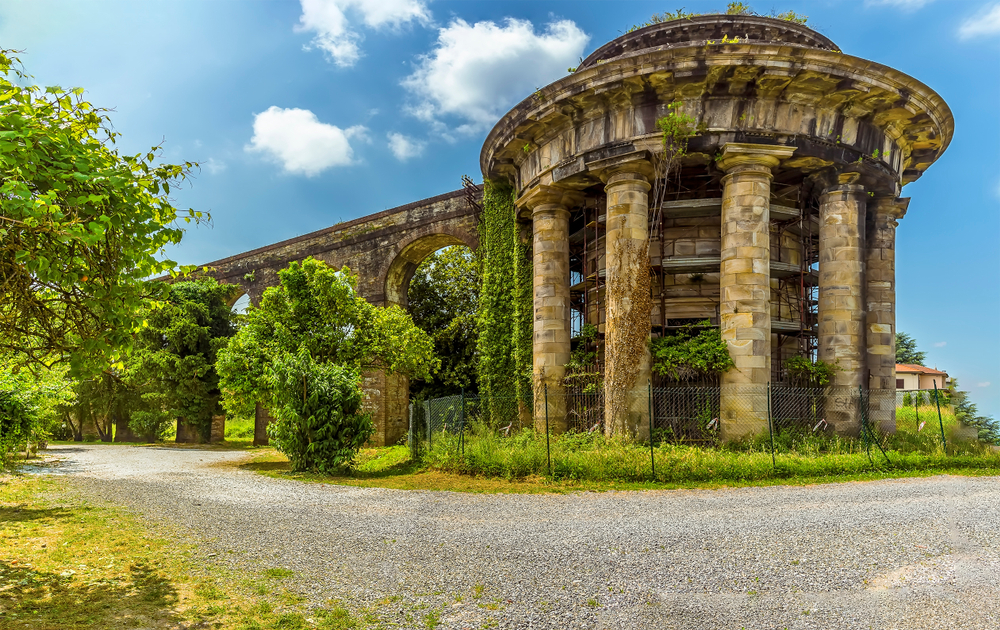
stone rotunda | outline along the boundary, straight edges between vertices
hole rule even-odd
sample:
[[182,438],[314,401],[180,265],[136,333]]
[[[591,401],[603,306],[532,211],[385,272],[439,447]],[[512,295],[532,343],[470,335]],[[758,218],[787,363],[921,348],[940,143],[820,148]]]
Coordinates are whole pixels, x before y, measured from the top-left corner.
[[[537,91],[505,115],[494,127],[481,150],[481,168],[486,179],[506,179],[517,191],[518,220],[531,225],[534,278],[533,378],[536,392],[543,388],[558,402],[571,352],[571,337],[584,323],[596,326],[603,341],[606,422],[612,421],[611,391],[633,391],[624,423],[641,438],[648,414],[644,394],[651,375],[648,349],[638,360],[638,369],[618,371],[607,359],[633,335],[663,336],[685,324],[707,320],[720,329],[736,367],[721,376],[720,416],[724,440],[766,429],[768,385],[785,381],[784,361],[796,355],[817,358],[837,366],[832,386],[888,393],[895,390],[895,230],[908,205],[901,187],[917,179],[944,152],[953,134],[953,116],[941,97],[917,80],[884,65],[845,54],[829,39],[802,25],[765,17],[707,15],[653,25],[633,31],[599,48],[570,75]],[[663,136],[656,122],[673,112],[694,119],[697,130],[679,164],[663,179]],[[841,434],[858,434],[859,416],[849,407],[828,406],[827,420]],[[894,429],[894,396],[873,397],[872,418],[886,430]],[[566,406],[536,397],[536,417],[542,404],[557,430],[566,424]],[[649,303],[649,316],[637,321],[632,306]]]

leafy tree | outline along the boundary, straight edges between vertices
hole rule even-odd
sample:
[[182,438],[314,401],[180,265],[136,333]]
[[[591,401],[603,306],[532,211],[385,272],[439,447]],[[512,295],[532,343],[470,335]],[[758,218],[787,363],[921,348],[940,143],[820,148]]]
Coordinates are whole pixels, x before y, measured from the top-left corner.
[[415,325],[429,334],[433,341],[436,354],[441,358],[441,367],[433,376],[424,381],[411,382],[410,392],[419,397],[430,398],[455,393],[460,387],[473,392],[477,387],[476,316],[480,284],[478,266],[475,256],[465,246],[452,246],[438,251],[426,258],[417,269],[410,283],[408,294],[409,310]]
[[286,354],[275,361],[272,371],[277,393],[276,400],[281,405],[277,421],[268,428],[277,449],[288,456],[293,470],[330,473],[350,463],[355,454],[374,433],[374,428],[370,415],[361,412],[363,394],[358,386],[359,378],[358,370],[334,364],[321,364],[314,361],[304,346],[297,355]]
[[233,292],[233,286],[220,284],[212,278],[203,278],[192,281],[178,282],[163,289],[165,300],[151,303],[142,313],[144,319],[128,363],[128,382],[140,396],[143,404],[131,414],[131,427],[149,439],[161,438],[171,423],[180,419],[184,424],[198,432],[202,440],[208,441],[213,416],[222,413],[219,379],[215,367],[218,352],[235,332],[234,316],[227,303]]
[[979,432],[978,439],[983,442],[995,445],[1000,445],[1000,422],[990,416],[984,416],[979,414],[976,404],[971,401],[968,391],[957,391],[957,380],[952,381],[951,401],[953,405],[956,418],[966,424],[977,428]]
[[72,402],[73,392],[69,382],[65,378],[65,369],[41,370],[36,374],[19,368],[16,363],[7,358],[0,358],[0,468],[8,465],[11,453],[29,441],[44,441],[60,421],[59,406]]
[[917,350],[917,345],[915,339],[906,333],[901,332],[897,332],[895,338],[896,352],[896,356],[895,360],[897,364],[904,364],[923,365],[927,353]]
[[[337,270],[309,257],[301,263],[293,262],[279,273],[280,285],[265,290],[259,307],[250,307],[238,332],[219,354],[216,366],[227,412],[248,417],[258,402],[275,413],[279,422],[271,425],[268,433],[283,444],[297,447],[310,442],[303,434],[292,440],[284,432],[286,426],[301,431],[316,429],[316,425],[299,414],[318,413],[322,423],[333,423],[332,431],[346,431],[345,418],[355,416],[342,387],[345,378],[352,378],[360,396],[360,371],[367,369],[383,369],[417,378],[428,378],[438,364],[430,337],[414,325],[410,316],[398,307],[382,308],[373,306],[356,293],[356,279],[347,267]],[[317,401],[309,403],[309,382],[318,383],[326,378],[333,379],[335,367],[343,369],[325,390],[315,384]],[[306,401],[301,408],[290,404],[291,396],[304,396],[301,383],[305,383]],[[295,373],[291,367],[295,357],[301,358]],[[292,380],[288,374],[300,374],[304,381]],[[342,404],[340,412],[330,410],[333,403]],[[343,461],[328,460],[326,466],[341,465]],[[292,459],[301,457],[297,451],[287,454]],[[341,444],[353,443],[357,440],[343,438]]]
[[[45,364],[68,359],[76,370],[101,370],[121,348],[128,347],[138,323],[136,314],[146,299],[158,293],[145,279],[172,270],[176,263],[159,257],[166,245],[179,242],[183,233],[176,222],[180,215],[168,198],[171,186],[185,180],[194,164],[173,165],[156,163],[158,146],[141,155],[121,155],[114,146],[119,134],[113,132],[106,112],[82,99],[83,90],[23,85],[32,79],[22,72],[19,59],[0,49],[0,279],[0,349],[22,363]],[[203,214],[188,209],[184,221],[200,221]]]

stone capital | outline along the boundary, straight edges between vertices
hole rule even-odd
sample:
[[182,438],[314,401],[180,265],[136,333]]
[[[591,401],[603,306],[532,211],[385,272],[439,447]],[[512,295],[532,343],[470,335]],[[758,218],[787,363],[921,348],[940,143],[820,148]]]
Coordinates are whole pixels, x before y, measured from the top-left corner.
[[515,201],[515,205],[520,208],[526,207],[533,211],[543,206],[559,206],[568,211],[569,208],[582,202],[585,196],[580,192],[557,186],[539,184],[530,188]]
[[846,197],[851,197],[867,199],[865,188],[861,185],[850,183],[841,183],[825,188],[819,198],[820,205],[825,204],[832,197],[839,195]]
[[907,211],[910,198],[877,197],[874,201],[874,209],[878,215],[883,215],[894,220],[898,220],[903,218]]
[[770,169],[778,166],[781,160],[789,158],[795,152],[795,147],[778,145],[768,145],[745,143],[726,143],[723,147],[721,159],[717,162],[717,166],[725,172],[730,173],[743,167],[754,171],[753,167]]
[[589,173],[597,177],[606,184],[611,183],[611,180],[641,180],[647,183],[654,177],[654,170],[650,153],[644,150],[640,150],[592,161],[586,164]]

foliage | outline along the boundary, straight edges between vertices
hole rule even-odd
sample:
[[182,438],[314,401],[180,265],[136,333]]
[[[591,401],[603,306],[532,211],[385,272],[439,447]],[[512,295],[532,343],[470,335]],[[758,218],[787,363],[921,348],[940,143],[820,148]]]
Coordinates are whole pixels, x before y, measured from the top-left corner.
[[718,328],[711,327],[711,321],[705,320],[696,324],[689,324],[670,335],[652,340],[650,344],[652,357],[652,371],[657,374],[681,381],[688,381],[701,376],[718,375],[734,367],[728,348]]
[[220,378],[219,385],[224,394],[223,404],[228,413],[245,417],[253,416],[256,402],[271,410],[277,407],[281,395],[267,369],[273,362],[287,360],[287,355],[297,355],[303,347],[318,364],[336,365],[355,370],[382,369],[416,378],[427,378],[437,366],[432,339],[415,325],[410,315],[397,306],[386,308],[373,306],[357,294],[355,277],[347,267],[336,271],[317,259],[308,258],[300,263],[294,262],[278,273],[281,284],[265,290],[259,307],[248,307],[242,326],[226,347],[219,351],[216,367]]
[[[130,386],[124,379],[124,375],[117,369],[111,367],[89,378],[78,380],[73,384],[76,395],[74,404],[64,410],[64,416],[68,431],[67,438],[83,439],[83,427],[89,424],[95,428],[99,439],[106,442],[112,441],[114,427],[122,420],[128,420],[133,411],[141,405],[141,400],[135,388]],[[157,433],[141,431],[151,441],[163,436]]]
[[465,246],[451,246],[431,254],[419,266],[411,279],[408,294],[409,310],[415,325],[433,338],[435,352],[441,359],[441,367],[433,376],[422,382],[411,382],[410,391],[412,395],[425,398],[434,398],[452,393],[460,388],[474,392],[477,387],[476,314],[480,287],[478,259]]
[[[0,349],[22,363],[45,364],[69,360],[76,371],[99,371],[123,348],[130,345],[140,305],[157,291],[145,279],[174,269],[174,262],[159,257],[165,246],[179,242],[183,232],[176,224],[179,214],[168,197],[171,187],[185,180],[195,164],[157,164],[159,146],[140,156],[121,155],[114,147],[119,134],[113,131],[106,111],[82,100],[83,88],[68,90],[23,85],[32,79],[20,70],[20,60],[0,49],[0,275]],[[201,221],[203,213],[187,210],[184,221]]]
[[151,440],[161,438],[170,424],[179,419],[197,431],[206,442],[210,436],[212,417],[221,414],[219,379],[215,367],[218,352],[235,333],[234,316],[227,303],[235,289],[230,285],[222,285],[210,277],[192,281],[178,282],[163,289],[165,300],[153,303],[143,310],[143,324],[137,335],[134,351],[128,361],[128,384],[135,389],[142,401],[141,408],[132,412],[131,425],[135,431]]
[[43,441],[47,439],[59,418],[58,407],[73,401],[73,391],[65,377],[65,368],[50,370],[40,370],[38,374],[16,369],[16,363],[5,357],[0,363],[0,468],[6,466],[13,451],[29,441]]
[[686,152],[689,139],[697,134],[697,122],[695,118],[679,111],[683,103],[678,101],[670,103],[667,107],[670,111],[668,115],[657,120],[656,124],[662,133],[662,142],[666,152],[677,157],[683,156]]
[[360,377],[356,369],[330,363],[317,363],[303,344],[297,355],[285,354],[277,358],[269,370],[275,392],[276,407],[272,407],[277,419],[267,427],[269,435],[277,449],[288,457],[294,472],[308,471],[331,473],[350,464],[357,452],[375,431],[370,415],[361,412],[363,393],[360,386]]
[[520,235],[515,246],[514,259],[514,288],[513,301],[514,305],[513,320],[514,370],[515,384],[519,399],[523,403],[528,403],[532,397],[533,369],[533,335],[534,329],[533,268],[531,234],[529,230],[523,230]]
[[[919,435],[903,430],[883,438],[891,462],[868,458],[866,442],[858,439],[786,429],[774,435],[775,465],[769,449],[771,443],[766,434],[717,449],[665,442],[654,446],[655,481],[662,483],[713,482],[720,483],[863,474],[884,471],[946,470],[957,467],[985,470],[1000,468],[1000,454],[976,444],[949,445],[948,455],[940,448],[940,440],[929,432]],[[551,452],[552,478],[582,481],[647,482],[652,478],[649,446],[597,433],[569,433],[547,437],[526,428],[508,438],[482,424],[474,424],[465,436],[464,453],[456,447],[457,436],[446,433],[435,435],[433,446],[423,460],[428,468],[469,475],[517,479],[535,476],[549,476],[547,451]]]
[[[725,14],[730,15],[739,15],[769,17],[799,24],[807,24],[808,16],[798,14],[792,10],[781,13],[777,13],[774,9],[765,14],[754,11],[749,4],[742,2],[729,2]],[[648,22],[630,27],[626,32],[630,33],[641,28],[656,24],[695,17],[704,14],[688,12],[682,7],[672,12],[668,11],[660,14],[653,14]]]
[[926,352],[918,351],[916,341],[912,336],[902,332],[897,332],[895,336],[896,354],[896,364],[905,364],[922,365],[926,358]]
[[799,387],[823,387],[829,384],[838,368],[837,366],[820,360],[812,361],[806,357],[797,356],[784,360],[784,366],[791,380],[791,385]]
[[985,443],[996,445],[1000,445],[1000,422],[990,416],[984,416],[979,414],[976,404],[972,402],[967,391],[957,391],[957,381],[953,380],[954,390],[951,394],[951,401],[954,406],[954,411],[956,418],[967,425],[975,427],[979,430],[979,440]]
[[486,396],[509,394],[517,389],[517,375],[515,327],[515,298],[518,286],[515,259],[518,254],[518,238],[512,187],[505,182],[486,180],[484,184],[483,207],[478,227],[480,244],[478,251],[482,284],[477,314],[479,365],[478,371],[480,392]]

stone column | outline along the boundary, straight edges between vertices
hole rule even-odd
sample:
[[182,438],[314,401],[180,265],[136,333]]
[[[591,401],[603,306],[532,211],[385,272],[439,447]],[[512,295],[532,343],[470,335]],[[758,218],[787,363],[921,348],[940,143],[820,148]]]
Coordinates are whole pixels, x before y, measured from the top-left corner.
[[841,435],[859,435],[860,421],[856,396],[860,387],[868,384],[866,378],[867,360],[864,307],[865,303],[865,232],[864,225],[867,199],[864,187],[856,184],[859,174],[850,173],[839,176],[840,184],[827,189],[820,198],[818,341],[819,359],[837,367],[831,382],[833,389],[827,398],[826,420]]
[[768,427],[768,407],[767,388],[771,374],[770,223],[769,217],[771,170],[794,152],[794,147],[735,143],[728,143],[723,148],[723,155],[717,166],[725,171],[721,223],[720,315],[720,332],[735,365],[721,377],[720,408],[722,438],[727,441],[766,431]]
[[874,222],[869,228],[866,256],[866,303],[867,365],[869,373],[869,408],[872,422],[884,432],[895,432],[895,331],[895,232],[898,220],[905,215],[910,199],[884,198],[875,199],[873,212],[869,214]]
[[648,385],[650,377],[650,357],[648,345],[650,330],[648,195],[650,184],[651,166],[644,160],[634,160],[605,171],[602,176],[607,196],[606,253],[605,397],[605,431],[607,435],[622,435],[647,440],[649,431]]
[[575,199],[564,190],[549,186],[536,186],[517,202],[531,209],[533,248],[533,351],[532,365],[534,398],[534,421],[536,430],[544,432],[547,412],[549,429],[555,435],[567,430],[567,404],[564,384],[565,368],[571,357],[571,338],[569,276],[569,207]]

